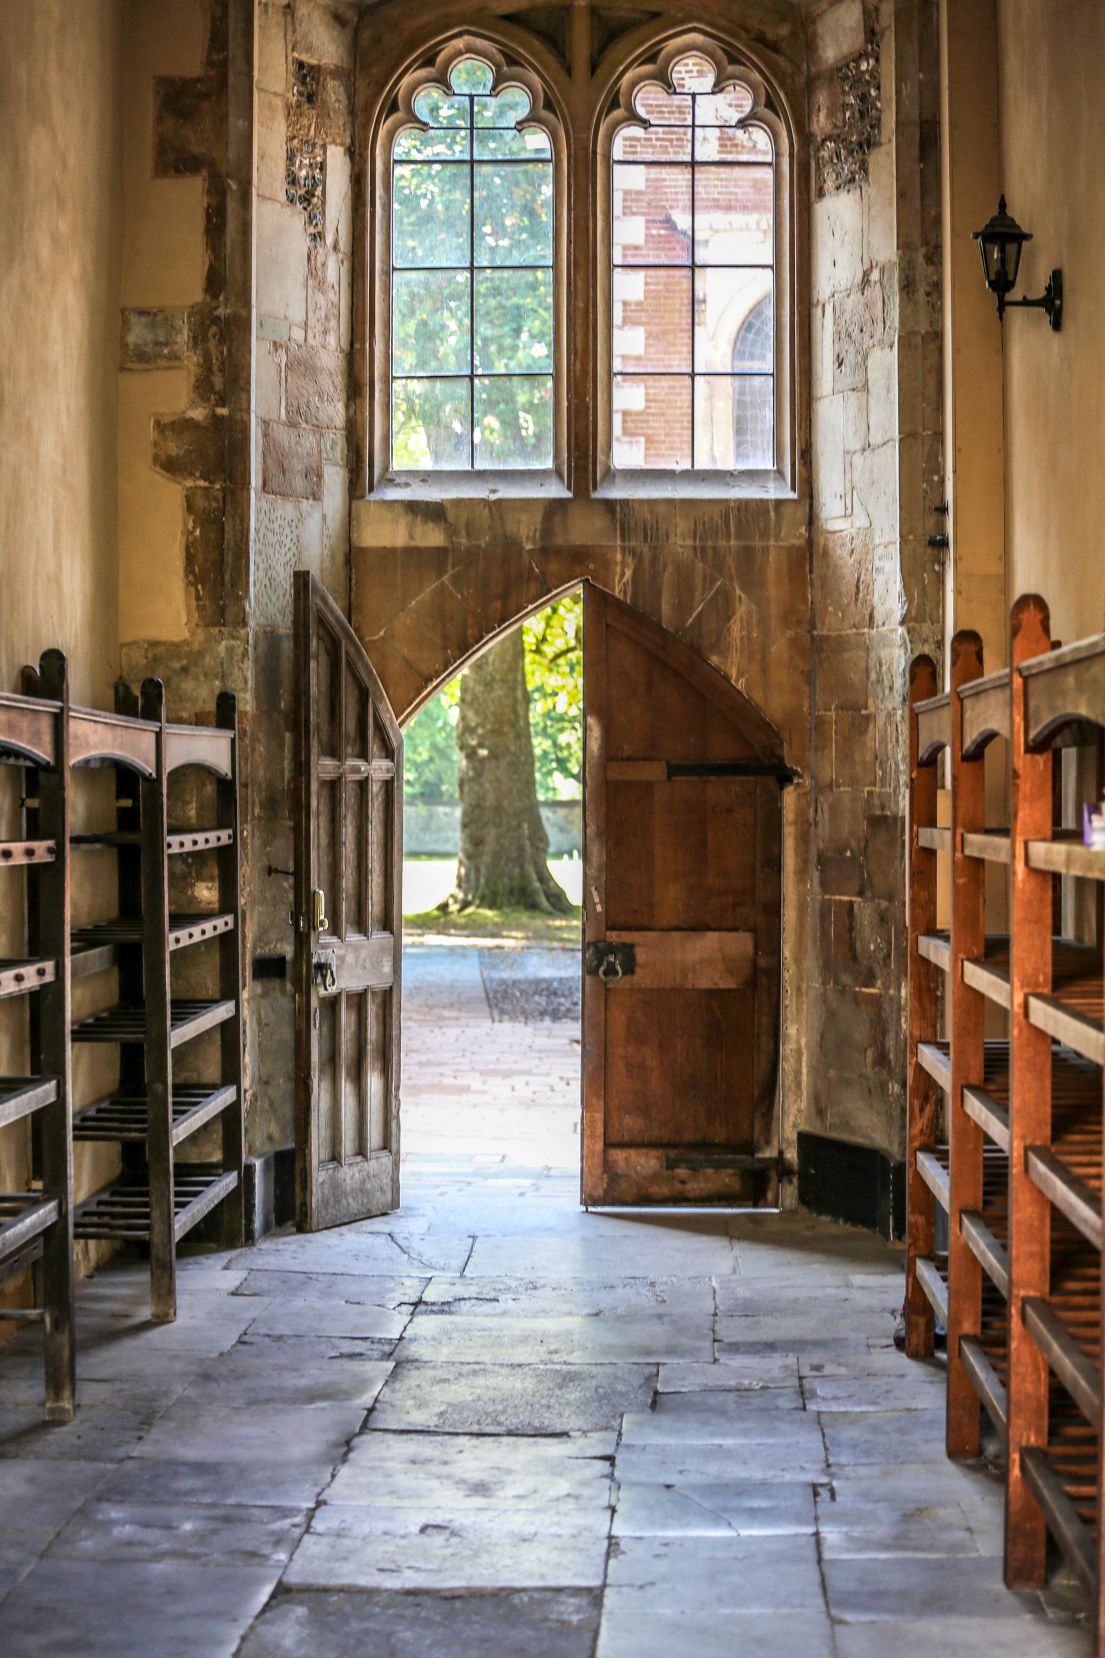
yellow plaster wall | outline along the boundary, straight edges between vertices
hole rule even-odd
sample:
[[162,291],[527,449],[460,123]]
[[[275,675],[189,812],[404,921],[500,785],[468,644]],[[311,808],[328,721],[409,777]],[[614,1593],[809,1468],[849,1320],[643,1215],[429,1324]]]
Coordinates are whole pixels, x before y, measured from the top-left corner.
[[119,627],[121,640],[182,638],[187,632],[183,537],[185,531],[181,485],[153,471],[150,448],[153,415],[172,413],[188,406],[189,376],[184,367],[148,371],[125,371],[119,375]]
[[1005,319],[1006,521],[1011,593],[1038,590],[1051,606],[1053,636],[1069,642],[1105,628],[1105,397],[1102,390],[1105,338],[1101,280],[1105,265],[1105,213],[1102,200],[1105,112],[1100,83],[1105,57],[1105,4],[1093,0],[998,0],[1002,183],[1011,212],[1034,238],[1023,254],[1020,294],[1041,294],[1051,266],[1062,266],[1066,291],[1063,332],[1052,334],[1042,314],[1014,312]]
[[[204,266],[204,210],[202,177],[154,178],[154,78],[160,76],[194,76],[202,71],[206,21],[203,0],[126,0],[122,71],[128,92],[123,119],[123,229],[121,305],[136,308],[186,307],[202,299]],[[118,469],[119,509],[119,636],[121,641],[182,639],[189,629],[184,570],[182,488],[154,471],[151,461],[152,417],[180,412],[189,405],[189,379],[186,369],[129,369],[120,373]]]
[[0,562],[6,578],[0,616],[0,682],[10,688],[17,667],[47,646],[60,646],[69,655],[74,696],[90,702],[109,696],[117,659],[115,441],[120,279],[122,0],[5,0],[0,7],[0,52],[5,84],[5,249],[0,261],[0,428],[4,440],[0,472]]
[[[0,556],[4,598],[0,610],[0,685],[13,687],[17,670],[47,647],[60,646],[68,655],[74,700],[109,705],[118,658],[116,441],[122,193],[123,0],[4,0],[0,7],[0,62],[4,64],[6,173],[4,249],[0,264]],[[17,1000],[0,1013],[0,1071],[17,1074],[26,1067],[26,1004]],[[19,1189],[26,1177],[27,1125],[15,1125],[0,1136],[0,1189]],[[11,872],[0,895],[0,944],[6,954],[21,941],[17,873]],[[80,1149],[76,1172],[79,1192],[106,1179],[114,1161],[111,1148]],[[0,768],[0,834],[18,833],[18,784],[23,774]],[[75,916],[91,900],[89,882],[77,876],[74,895]],[[89,779],[79,810],[97,810],[97,779]],[[97,1078],[85,1063],[76,1079],[78,1090],[95,1086]],[[20,1296],[20,1284],[4,1285],[4,1300]]]
[[129,98],[124,118],[124,239],[121,301],[124,306],[148,307],[186,305],[201,298],[203,271],[203,182],[200,177],[154,178],[152,173],[153,139],[153,77],[158,76],[192,76],[201,72],[205,24],[202,0],[127,0],[125,11],[124,68],[126,84],[136,95]]

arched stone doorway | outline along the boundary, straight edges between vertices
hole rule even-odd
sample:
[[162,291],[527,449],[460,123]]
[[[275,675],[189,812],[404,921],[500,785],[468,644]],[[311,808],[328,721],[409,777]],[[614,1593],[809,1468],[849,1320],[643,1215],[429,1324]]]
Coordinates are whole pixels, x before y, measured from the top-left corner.
[[[780,1193],[779,1078],[784,836],[780,786],[792,779],[781,734],[747,696],[668,629],[588,580],[584,637],[586,750],[585,937],[588,959],[584,1005],[583,1197],[589,1202],[703,1202],[775,1203]],[[378,640],[372,643],[365,668],[387,698]],[[504,629],[496,628],[463,656],[466,661]],[[401,860],[402,844],[392,844],[389,857]]]

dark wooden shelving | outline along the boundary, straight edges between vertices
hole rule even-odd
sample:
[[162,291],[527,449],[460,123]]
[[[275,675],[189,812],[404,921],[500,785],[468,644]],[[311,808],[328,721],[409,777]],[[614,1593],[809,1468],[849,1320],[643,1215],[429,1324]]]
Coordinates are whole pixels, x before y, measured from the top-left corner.
[[14,841],[0,841],[0,866],[23,867],[53,863],[57,854],[57,844],[51,840],[16,840]]
[[33,1192],[4,1193],[0,1194],[0,1262],[22,1250],[43,1232],[58,1221],[61,1211],[61,1205],[58,1198]]
[[72,1140],[70,1127],[69,966],[69,757],[70,713],[65,659],[57,650],[44,653],[37,670],[23,670],[24,694],[0,693],[0,760],[23,767],[21,838],[0,843],[0,869],[26,869],[25,881],[0,889],[0,900],[24,917],[24,956],[0,960],[0,998],[35,993],[29,1027],[27,1074],[0,1078],[0,1127],[28,1119],[34,1135],[37,1180],[27,1182],[34,1189],[0,1194],[0,1276],[8,1279],[34,1265],[36,1307],[25,1313],[43,1326],[45,1414],[50,1421],[69,1421],[75,1408],[72,1230]]
[[[27,1075],[0,1078],[0,1127],[32,1117],[42,1126],[34,1144],[42,1189],[0,1194],[0,1276],[37,1264],[43,1307],[26,1313],[41,1318],[45,1330],[47,1415],[60,1420],[72,1415],[75,1399],[72,1303],[72,1149],[74,1140],[119,1145],[121,1175],[79,1206],[77,1237],[149,1243],[152,1316],[162,1321],[176,1316],[176,1244],[219,1204],[226,1243],[243,1243],[242,1180],[244,1162],[236,709],[233,696],[219,697],[213,724],[169,724],[160,681],[146,680],[140,698],[120,684],[113,713],[69,707],[63,657],[48,651],[38,671],[24,670],[24,695],[0,694],[0,762],[26,767],[24,838],[0,842],[0,867],[28,869],[26,954],[0,961],[0,999],[36,991]],[[117,916],[70,928],[70,859],[81,848],[112,851],[117,861]],[[117,1046],[120,1080],[108,1093],[73,1112],[70,1088],[72,1042]],[[71,834],[70,801],[85,767],[115,773],[115,826]],[[210,853],[215,861],[216,907],[169,912],[170,888],[185,890],[191,866],[170,883],[171,857]],[[168,825],[169,779],[181,767],[199,767],[213,779],[201,826]],[[174,1055],[186,1042],[217,1031],[213,1081],[174,1080]],[[114,1004],[72,1019],[71,983],[111,968],[119,975]],[[182,1143],[213,1124],[222,1143],[219,1164],[176,1161]],[[173,994],[171,963],[180,951],[197,951],[183,984],[211,988],[214,994]],[[202,882],[210,907],[211,864]]]
[[[150,1245],[151,1313],[159,1322],[173,1319],[176,1311],[176,1246],[182,1236],[217,1204],[224,1203],[222,1229],[227,1243],[243,1242],[242,1180],[243,1136],[236,713],[232,696],[219,697],[214,725],[185,726],[166,722],[163,689],[158,680],[146,680],[138,697],[125,686],[117,686],[117,712],[104,738],[125,750],[131,724],[135,727],[129,760],[116,759],[116,827],[75,837],[76,846],[112,849],[117,857],[119,914],[75,931],[72,942],[74,974],[87,976],[110,967],[118,971],[117,1001],[75,1022],[72,1041],[119,1047],[119,1084],[79,1112],[72,1131],[77,1142],[104,1141],[119,1145],[123,1173],[79,1210],[77,1236],[145,1241]],[[195,853],[215,859],[217,908],[170,911],[170,895],[188,880],[170,881],[170,859]],[[199,767],[214,779],[214,812],[209,794],[201,827],[169,826],[169,779],[181,767]],[[207,1083],[183,1083],[174,1077],[175,1056],[185,1043],[217,1030],[221,1076]],[[219,1168],[189,1172],[173,1155],[182,1142],[208,1124],[217,1124],[223,1159]],[[209,980],[216,996],[174,994],[171,964],[180,951],[200,951],[186,981],[190,987]]]
[[56,1078],[42,1077],[0,1077],[0,1127],[4,1127],[29,1115],[54,1102],[58,1095],[58,1082]]
[[[144,1045],[149,1039],[151,1026],[144,1006],[119,1005],[98,1012],[76,1023],[72,1029],[73,1041],[86,1042]],[[236,1015],[237,1009],[234,1001],[216,1001],[196,999],[183,999],[170,1002],[170,1046],[175,1048]]]
[[[234,843],[234,830],[230,828],[205,830],[182,830],[166,832],[165,849],[169,856],[231,847]],[[104,831],[75,834],[70,839],[74,848],[103,848],[140,847],[144,841],[140,831]]]
[[[73,1231],[77,1238],[146,1243],[151,1242],[153,1208],[149,1181],[130,1177],[113,1183],[95,1194],[77,1208]],[[213,1167],[178,1164],[174,1169],[172,1231],[175,1245],[215,1207],[239,1187],[239,1171]]]
[[[143,925],[140,918],[122,917],[75,930],[72,940],[72,974],[77,978],[118,965],[120,948],[143,943]],[[169,917],[168,948],[172,952],[217,936],[234,928],[236,920],[232,913],[178,915]]]
[[[80,1141],[144,1142],[148,1134],[149,1118],[149,1101],[143,1092],[125,1093],[117,1092],[94,1102],[81,1111],[73,1126],[74,1139]],[[238,1098],[236,1085],[198,1084],[175,1084],[172,1097],[172,1142],[174,1147],[229,1107],[236,1106]]]
[[20,995],[39,989],[55,980],[57,976],[57,965],[54,960],[26,958],[0,958],[0,999]]

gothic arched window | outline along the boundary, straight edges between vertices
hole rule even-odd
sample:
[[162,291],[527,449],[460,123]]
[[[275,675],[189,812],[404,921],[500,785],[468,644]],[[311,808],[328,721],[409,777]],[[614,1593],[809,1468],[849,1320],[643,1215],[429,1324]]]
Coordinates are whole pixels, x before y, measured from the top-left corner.
[[736,70],[722,75],[712,53],[689,48],[668,59],[662,79],[655,71],[622,95],[626,115],[614,135],[611,152],[611,329],[610,462],[621,470],[773,471],[778,464],[776,400],[776,145],[762,112],[763,90]]
[[394,138],[391,159],[390,270],[390,469],[396,472],[552,468],[555,450],[554,349],[554,161],[550,132],[536,120],[534,92],[499,63],[467,54],[408,92],[409,118]]

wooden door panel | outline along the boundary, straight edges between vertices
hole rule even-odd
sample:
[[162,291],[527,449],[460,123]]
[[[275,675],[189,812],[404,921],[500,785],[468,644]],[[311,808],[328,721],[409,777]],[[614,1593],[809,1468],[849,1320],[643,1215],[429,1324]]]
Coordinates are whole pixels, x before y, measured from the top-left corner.
[[[718,1146],[748,1153],[753,1151],[753,1089],[748,1057],[754,994],[752,990],[681,990],[676,994],[620,985],[609,990],[607,1001],[607,1040],[618,1061],[607,1070],[607,1142],[613,1146]],[[653,1056],[657,1029],[663,1031],[663,1068],[658,1073]]]
[[780,785],[789,777],[777,733],[743,696],[672,636],[589,584],[584,588],[585,816],[585,932],[595,967],[614,946],[633,945],[636,959],[617,958],[625,973],[606,984],[589,971],[584,987],[584,1201],[627,1203],[686,1201],[774,1202],[778,1187],[776,1112],[780,960],[781,828]]
[[656,658],[641,641],[642,630],[618,629],[609,631],[607,669],[612,695],[609,711],[608,754],[614,760],[662,756],[670,747],[674,732],[679,734],[679,759],[691,762],[723,761],[755,754],[755,748],[736,727],[730,713],[705,700],[693,684],[665,675],[662,687],[657,685]]
[[726,989],[753,985],[756,973],[755,934],[751,931],[704,931],[682,930],[658,931],[609,929],[605,936],[614,943],[632,943],[636,955],[633,989]]
[[755,859],[748,855],[757,833],[757,789],[754,780],[711,778],[678,778],[661,782],[607,782],[607,922],[609,927],[733,929],[749,928],[755,925],[757,872]]
[[297,1193],[299,1226],[308,1231],[392,1211],[399,1201],[399,1045],[401,818],[402,740],[396,720],[367,657],[340,610],[308,574],[295,577],[298,808],[296,876],[297,1100]]

